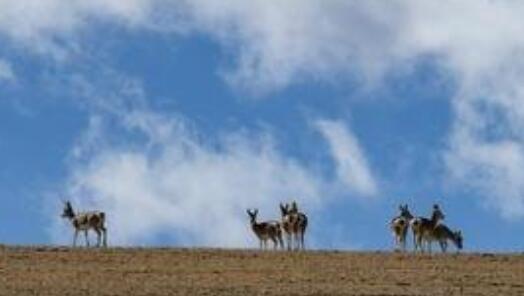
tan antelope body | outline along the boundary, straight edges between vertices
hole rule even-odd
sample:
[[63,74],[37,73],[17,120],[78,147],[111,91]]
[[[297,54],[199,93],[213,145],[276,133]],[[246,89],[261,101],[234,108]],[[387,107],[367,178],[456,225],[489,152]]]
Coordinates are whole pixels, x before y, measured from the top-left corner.
[[86,244],[89,248],[88,230],[93,229],[97,234],[97,246],[99,247],[101,243],[101,237],[103,234],[103,246],[106,247],[107,245],[107,230],[105,226],[105,213],[100,211],[92,211],[80,213],[75,213],[70,202],[65,202],[62,217],[70,220],[75,230],[73,242],[73,247],[77,246],[76,245],[77,237],[79,232],[83,230],[86,240]]
[[[414,241],[414,245],[415,252],[418,248],[422,252],[424,252],[423,242],[425,237],[431,237],[434,230],[445,217],[439,206],[435,204],[433,207],[433,211],[430,219],[422,217],[417,217],[412,220],[411,225],[413,231]],[[431,253],[431,241],[425,240],[427,242],[428,250]]]
[[270,221],[258,222],[256,221],[258,212],[257,208],[253,211],[248,209],[247,212],[250,218],[251,227],[253,231],[259,240],[260,249],[267,249],[267,241],[270,240],[274,243],[274,249],[278,249],[279,244],[283,249],[284,247],[282,236],[282,231],[281,227],[280,222],[276,221]]
[[287,248],[289,250],[293,249],[293,242],[296,249],[305,249],[305,234],[308,224],[308,220],[307,216],[303,213],[298,211],[298,208],[296,202],[292,202],[291,209],[288,204],[280,204],[281,213],[282,217],[282,226],[286,235]]
[[406,249],[406,239],[409,227],[411,221],[414,217],[410,212],[408,208],[407,204],[405,205],[399,205],[400,215],[392,219],[390,223],[390,227],[392,231],[395,238],[395,242],[396,248],[405,251]]
[[439,244],[443,253],[447,252],[448,242],[449,241],[453,242],[458,251],[463,248],[463,237],[461,231],[454,231],[450,230],[447,226],[443,224],[439,224],[434,228],[432,232],[429,233],[423,238],[430,243],[433,241],[437,241]]

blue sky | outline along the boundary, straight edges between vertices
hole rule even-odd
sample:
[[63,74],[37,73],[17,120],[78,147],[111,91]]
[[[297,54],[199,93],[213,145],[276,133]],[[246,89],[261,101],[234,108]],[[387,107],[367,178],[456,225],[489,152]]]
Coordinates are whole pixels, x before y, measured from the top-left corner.
[[521,83],[524,71],[524,38],[514,34],[523,24],[519,17],[524,5],[505,2],[476,1],[425,3],[406,1],[377,4],[335,0],[329,3],[294,1],[283,3],[255,1],[250,6],[240,1],[160,1],[156,0],[94,1],[90,4],[72,4],[57,0],[2,2],[0,20],[0,195],[4,201],[0,211],[0,242],[12,244],[69,243],[73,234],[69,225],[58,217],[63,199],[69,199],[82,210],[102,209],[108,213],[109,240],[111,244],[249,247],[257,245],[248,227],[247,207],[259,208],[263,219],[279,218],[278,203],[296,200],[312,220],[308,241],[314,248],[391,249],[393,240],[387,224],[404,202],[418,215],[428,216],[433,203],[441,204],[449,226],[463,230],[467,250],[521,251],[524,239],[516,234],[524,231],[524,93]]

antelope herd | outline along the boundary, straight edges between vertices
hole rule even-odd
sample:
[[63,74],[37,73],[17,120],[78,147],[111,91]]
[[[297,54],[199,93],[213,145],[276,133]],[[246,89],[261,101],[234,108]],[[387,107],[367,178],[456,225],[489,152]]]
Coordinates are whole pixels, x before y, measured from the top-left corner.
[[297,202],[293,201],[290,206],[289,204],[280,204],[281,216],[281,221],[276,221],[272,220],[261,222],[256,221],[258,210],[256,209],[252,211],[248,209],[247,212],[250,218],[251,228],[259,240],[260,248],[263,249],[267,249],[267,241],[272,240],[274,249],[278,249],[279,245],[281,249],[285,249],[284,243],[282,237],[284,233],[288,250],[296,249],[297,250],[305,250],[305,234],[308,223],[308,219],[306,215],[298,210]]
[[[438,242],[443,253],[447,251],[448,241],[452,242],[459,251],[463,246],[463,238],[460,231],[453,231],[441,222],[446,218],[438,204],[433,205],[431,217],[415,217],[409,210],[407,205],[399,205],[399,215],[391,219],[390,226],[395,238],[396,249],[406,251],[406,240],[410,227],[413,235],[414,251],[431,252],[432,242]],[[305,235],[308,224],[308,216],[299,210],[297,204],[294,200],[291,204],[280,204],[281,220],[257,221],[258,209],[247,209],[251,228],[258,239],[260,249],[264,250],[268,249],[268,241],[272,242],[274,249],[305,250]],[[107,229],[105,225],[106,217],[105,213],[101,211],[75,212],[70,202],[65,201],[62,216],[70,221],[74,229],[73,247],[75,248],[79,231],[84,233],[86,244],[89,248],[88,231],[92,229],[97,235],[97,247],[107,246]]]
[[[463,245],[463,239],[461,231],[453,231],[441,222],[446,217],[438,205],[433,205],[432,213],[430,218],[420,217],[414,217],[410,212],[407,205],[399,205],[400,214],[391,220],[390,225],[395,238],[396,245],[401,251],[406,251],[406,239],[408,231],[411,227],[413,235],[414,251],[426,252],[431,252],[431,246],[433,241],[437,241],[439,244],[443,253],[447,252],[448,241],[453,242],[457,249],[457,251],[462,249]],[[425,242],[426,247],[423,246]]]

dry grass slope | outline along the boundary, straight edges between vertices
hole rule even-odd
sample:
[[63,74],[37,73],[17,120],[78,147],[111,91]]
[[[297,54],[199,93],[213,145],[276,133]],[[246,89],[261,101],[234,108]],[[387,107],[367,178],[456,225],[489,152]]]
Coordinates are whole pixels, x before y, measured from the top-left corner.
[[0,247],[0,295],[222,295],[524,295],[524,255],[496,255],[484,254],[444,255],[409,255],[386,253],[370,253],[323,251],[299,253],[273,252],[263,252],[244,250],[178,249],[117,249],[95,250],[43,247]]

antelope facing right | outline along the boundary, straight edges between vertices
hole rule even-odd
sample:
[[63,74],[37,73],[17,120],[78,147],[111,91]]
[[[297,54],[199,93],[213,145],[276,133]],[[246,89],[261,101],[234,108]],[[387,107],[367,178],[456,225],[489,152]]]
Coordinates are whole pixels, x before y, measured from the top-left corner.
[[396,248],[405,251],[406,249],[406,239],[409,227],[411,221],[414,217],[409,210],[407,204],[405,205],[400,205],[399,207],[400,215],[396,217],[391,220],[390,225],[392,231],[395,238],[395,242]]
[[424,239],[431,243],[431,241],[438,241],[440,245],[442,252],[446,254],[448,244],[448,240],[454,243],[455,247],[457,248],[457,252],[463,248],[463,237],[461,231],[454,231],[450,230],[447,226],[443,224],[438,224],[428,236],[424,237]]
[[93,229],[97,234],[97,247],[100,247],[101,240],[101,236],[103,233],[103,246],[107,248],[107,230],[105,226],[105,213],[100,211],[92,211],[81,213],[75,213],[71,204],[68,200],[64,204],[63,212],[61,216],[70,220],[75,230],[73,242],[73,247],[75,247],[79,231],[83,231],[84,233],[87,247],[89,247],[88,230]]
[[[422,217],[418,217],[413,219],[411,223],[412,228],[414,237],[414,245],[415,252],[419,247],[422,253],[424,250],[423,246],[423,242],[425,237],[431,237],[434,230],[439,224],[440,220],[444,220],[445,216],[438,205],[436,203],[433,207],[431,218],[429,219]],[[428,251],[431,252],[431,240],[425,240],[427,243]]]
[[273,242],[275,251],[279,245],[284,248],[282,237],[282,232],[279,221],[274,221],[256,222],[257,218],[258,210],[256,209],[252,211],[248,209],[247,212],[250,218],[250,223],[253,231],[259,240],[260,249],[267,249],[267,241],[270,240]]

